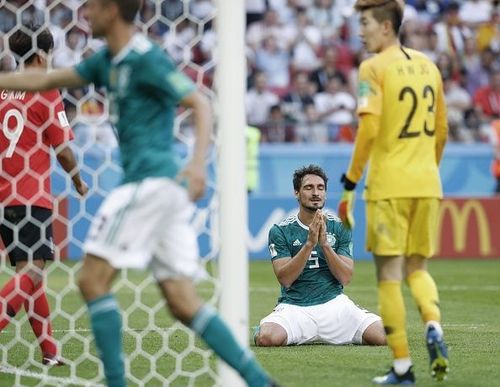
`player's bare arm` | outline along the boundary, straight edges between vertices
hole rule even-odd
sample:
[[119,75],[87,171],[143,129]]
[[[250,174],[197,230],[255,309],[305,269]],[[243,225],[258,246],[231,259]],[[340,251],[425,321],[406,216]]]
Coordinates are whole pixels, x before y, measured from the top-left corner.
[[294,257],[282,258],[273,260],[273,268],[276,276],[281,285],[287,288],[290,287],[303,271],[306,264],[316,244],[317,246],[320,227],[321,210],[317,210],[313,219],[313,220],[309,226],[309,230],[308,239],[301,249]]
[[82,180],[79,172],[77,163],[72,150],[67,144],[63,144],[56,149],[56,156],[59,163],[62,167],[71,177],[74,186],[78,193],[83,197],[88,191],[88,187],[84,181]]
[[212,114],[208,100],[204,95],[199,92],[195,91],[184,98],[181,102],[182,105],[192,110],[196,138],[192,158],[183,170],[179,173],[180,179],[185,178],[188,182],[188,188],[189,194],[192,200],[197,200],[201,198],[205,192],[206,170],[206,163],[205,159],[210,141],[210,137],[212,126]]
[[87,84],[87,82],[77,74],[73,68],[64,68],[48,72],[44,69],[32,69],[17,73],[0,73],[0,88],[10,90],[33,91],[41,91],[62,88],[75,88],[83,86]]
[[353,260],[350,258],[336,253],[328,242],[326,232],[326,226],[324,214],[322,214],[322,220],[320,224],[319,236],[319,240],[318,242],[324,254],[330,271],[338,280],[343,285],[347,285],[352,279],[354,264]]

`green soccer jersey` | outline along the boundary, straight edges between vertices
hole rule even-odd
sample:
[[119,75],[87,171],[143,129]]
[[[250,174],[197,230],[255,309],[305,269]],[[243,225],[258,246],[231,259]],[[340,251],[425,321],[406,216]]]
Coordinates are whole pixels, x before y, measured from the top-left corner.
[[[316,245],[302,273],[289,288],[281,287],[281,295],[277,302],[303,306],[307,306],[325,303],[343,293],[343,286],[332,274],[329,269],[323,252],[319,245]],[[307,241],[309,228],[300,221],[296,215],[284,219],[281,223],[273,225],[269,233],[269,248],[272,260],[295,256]],[[343,226],[339,218],[328,213],[326,217],[327,233],[327,240],[337,254],[352,258],[352,249],[351,232]]]
[[75,66],[76,72],[84,79],[100,87],[105,87],[108,95],[110,120],[117,129],[121,160],[124,172],[124,182],[140,181],[148,177],[176,177],[180,164],[172,146],[174,139],[173,127],[176,108],[179,101],[195,90],[195,86],[189,78],[179,71],[161,48],[140,34],[136,34],[124,48],[114,58],[106,47]]

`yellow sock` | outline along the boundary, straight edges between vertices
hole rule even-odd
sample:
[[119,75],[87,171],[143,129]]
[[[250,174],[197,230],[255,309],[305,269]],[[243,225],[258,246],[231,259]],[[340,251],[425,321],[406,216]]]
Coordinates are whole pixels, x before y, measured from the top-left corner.
[[437,287],[431,275],[427,271],[419,270],[407,277],[407,282],[411,290],[412,295],[419,309],[423,322],[433,321],[440,322],[440,317],[439,300]]
[[378,285],[379,309],[383,322],[388,344],[392,351],[395,359],[409,358],[409,349],[406,331],[406,312],[403,298],[401,290],[401,285],[400,281],[394,281],[381,281]]

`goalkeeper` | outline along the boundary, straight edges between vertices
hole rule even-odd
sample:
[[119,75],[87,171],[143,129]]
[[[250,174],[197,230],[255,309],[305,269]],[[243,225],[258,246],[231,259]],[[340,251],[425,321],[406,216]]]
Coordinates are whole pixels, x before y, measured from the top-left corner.
[[311,165],[295,171],[293,181],[295,195],[299,204],[299,212],[271,228],[269,235],[269,246],[274,272],[281,285],[281,296],[273,312],[261,321],[254,338],[256,346],[276,346],[322,342],[330,344],[352,344],[385,345],[386,341],[380,317],[356,306],[343,292],[343,286],[350,282],[353,272],[351,232],[343,226],[339,219],[322,211],[326,200],[327,176],[319,166]]
[[406,279],[426,327],[426,341],[429,354],[431,375],[437,380],[445,379],[448,369],[448,357],[440,321],[439,299],[436,284],[427,270],[427,259],[434,254],[439,202],[442,195],[441,183],[438,168],[447,136],[446,110],[441,76],[436,66],[423,53],[402,47],[397,37],[403,14],[402,1],[372,0],[358,0],[354,6],[360,14],[360,35],[367,51],[376,54],[362,63],[359,72],[358,116],[360,124],[349,169],[342,179],[345,190],[339,206],[339,215],[347,226],[353,227],[352,206],[356,184],[361,179],[366,163],[370,163],[365,192],[367,219],[367,249],[373,253],[377,270],[379,307],[387,335],[387,341],[393,353],[393,366],[389,372],[372,380],[377,384],[415,384],[415,379],[411,361],[405,324],[405,307],[401,290],[401,280]]

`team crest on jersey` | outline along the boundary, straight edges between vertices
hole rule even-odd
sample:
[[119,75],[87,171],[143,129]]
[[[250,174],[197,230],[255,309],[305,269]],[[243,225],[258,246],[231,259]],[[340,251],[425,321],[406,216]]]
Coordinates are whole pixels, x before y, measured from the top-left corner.
[[329,245],[333,247],[335,245],[336,239],[335,235],[330,233],[327,233],[327,241]]

